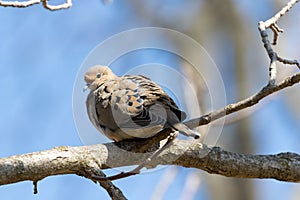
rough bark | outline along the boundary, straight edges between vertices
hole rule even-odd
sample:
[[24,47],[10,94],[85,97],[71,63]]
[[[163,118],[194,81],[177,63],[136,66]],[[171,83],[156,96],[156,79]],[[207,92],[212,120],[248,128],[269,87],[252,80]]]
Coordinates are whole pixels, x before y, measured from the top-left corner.
[[[99,174],[99,170],[123,166],[135,165],[141,163],[148,155],[148,153],[135,153],[122,149],[114,143],[107,143],[90,146],[72,147],[60,147],[49,150],[27,154],[13,156],[0,159],[0,185],[14,183],[27,180],[38,181],[48,176],[64,174],[75,174],[91,178],[91,174]],[[290,152],[273,155],[247,155],[231,152],[224,150],[219,147],[209,147],[196,141],[176,140],[174,144],[151,162],[151,167],[155,167],[158,165],[177,165],[185,167],[201,169],[212,174],[218,174],[229,177],[246,178],[271,178],[283,181],[292,182],[300,182],[300,155]],[[125,145],[136,146],[138,142],[133,141]]]

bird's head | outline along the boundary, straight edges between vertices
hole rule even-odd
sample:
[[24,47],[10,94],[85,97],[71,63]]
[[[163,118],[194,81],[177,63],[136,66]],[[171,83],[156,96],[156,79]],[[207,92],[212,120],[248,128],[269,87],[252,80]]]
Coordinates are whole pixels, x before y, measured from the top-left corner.
[[86,86],[84,87],[84,91],[88,89],[88,88],[92,91],[93,91],[99,87],[104,81],[111,78],[116,77],[116,75],[112,72],[110,68],[106,66],[96,65],[97,66],[90,67],[86,73],[85,74],[84,79],[86,83]]

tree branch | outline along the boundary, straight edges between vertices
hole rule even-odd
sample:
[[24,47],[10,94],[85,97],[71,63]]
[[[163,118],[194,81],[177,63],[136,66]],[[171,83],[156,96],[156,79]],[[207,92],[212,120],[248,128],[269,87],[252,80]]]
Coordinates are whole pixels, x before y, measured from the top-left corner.
[[[100,170],[105,169],[140,164],[147,156],[147,154],[133,153],[122,149],[113,143],[108,143],[89,146],[75,147],[59,147],[50,150],[15,156],[0,159],[0,185],[14,183],[27,180],[38,181],[48,176],[64,174],[75,174],[89,178],[95,173],[99,174]],[[228,177],[249,178],[271,178],[283,181],[294,182],[300,182],[300,155],[293,153],[282,153],[274,155],[245,155],[226,151],[218,147],[209,147],[194,140],[195,141],[176,140],[173,145],[168,148],[157,157],[153,161],[149,167],[155,167],[158,165],[177,165],[185,167],[201,169],[210,173],[223,175]],[[133,141],[130,146],[134,146],[139,142]]]
[[284,59],[279,57],[275,51],[274,51],[268,38],[268,35],[266,30],[269,28],[273,31],[274,35],[273,41],[272,45],[276,45],[278,40],[279,34],[283,32],[283,29],[279,28],[280,27],[276,24],[280,18],[286,14],[298,1],[299,0],[290,0],[282,9],[271,18],[266,21],[261,21],[258,23],[258,27],[261,37],[262,41],[270,59],[269,72],[269,85],[273,86],[274,85],[275,85],[277,75],[277,71],[276,64],[277,61],[282,62],[285,64],[296,65],[300,70],[300,66],[299,63],[295,60],[290,60]]
[[[100,186],[104,188],[108,193],[112,200],[127,200],[127,199],[119,188],[114,185],[111,181],[107,181],[105,182],[99,182]],[[105,177],[105,174],[101,171],[98,172],[100,173],[96,175],[100,176]]]
[[32,5],[37,4],[41,2],[40,0],[29,0],[27,1],[22,2],[18,1],[0,1],[0,6],[7,7],[13,7],[22,8],[27,7]]
[[270,85],[268,85],[261,89],[260,91],[253,95],[245,99],[233,104],[230,104],[220,109],[207,114],[195,119],[190,120],[184,123],[188,126],[188,127],[193,128],[203,125],[205,125],[211,122],[230,114],[252,106],[256,104],[261,100],[267,96],[273,93],[293,85],[300,82],[300,73],[291,76],[285,79],[281,82],[278,84],[274,86]]
[[[103,172],[99,170],[99,167],[106,155],[104,151],[105,146],[101,145],[104,147],[99,149],[96,153],[102,156],[101,158],[96,161],[90,154],[95,147],[58,147],[50,150],[20,155],[13,156],[6,158],[0,158],[0,185],[15,183],[20,181],[31,180],[34,184],[34,193],[37,193],[37,182],[48,176],[64,174],[74,174],[83,175],[93,173],[100,176],[106,176]],[[126,199],[121,190],[114,185],[110,181],[99,183],[108,193],[111,199],[122,200]]]
[[66,3],[58,5],[50,5],[48,2],[48,0],[37,0],[19,1],[2,1],[0,0],[0,6],[9,7],[13,7],[22,8],[31,6],[35,4],[41,3],[42,1],[42,4],[44,7],[45,8],[52,11],[64,9],[70,8],[72,5],[72,0],[66,0]]

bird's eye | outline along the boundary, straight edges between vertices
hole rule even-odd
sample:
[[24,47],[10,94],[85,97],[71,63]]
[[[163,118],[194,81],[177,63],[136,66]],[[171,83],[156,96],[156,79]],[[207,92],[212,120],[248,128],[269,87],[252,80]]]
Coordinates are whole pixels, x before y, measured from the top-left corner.
[[101,73],[97,73],[96,78],[101,78]]

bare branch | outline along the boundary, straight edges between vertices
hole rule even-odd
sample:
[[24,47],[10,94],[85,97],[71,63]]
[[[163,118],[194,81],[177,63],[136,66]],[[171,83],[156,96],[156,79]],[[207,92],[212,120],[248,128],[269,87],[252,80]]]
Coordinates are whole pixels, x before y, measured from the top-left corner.
[[72,5],[72,1],[70,0],[66,0],[66,3],[59,5],[55,5],[57,6],[50,5],[48,4],[48,0],[41,0],[44,7],[47,9],[52,11],[57,10],[70,8]]
[[274,86],[268,85],[261,89],[260,91],[253,95],[245,99],[233,104],[230,104],[218,110],[212,112],[200,117],[200,118],[193,119],[186,122],[185,123],[188,127],[193,128],[203,125],[207,124],[224,116],[239,111],[248,107],[250,107],[256,104],[265,97],[284,88],[286,88],[300,82],[300,73],[291,76],[287,78],[278,84]]
[[263,21],[265,29],[270,28],[270,26],[271,26],[277,23],[279,19],[287,13],[299,0],[290,0],[282,9],[271,18],[268,20],[264,22]]
[[20,8],[27,7],[32,5],[37,4],[41,2],[40,0],[29,0],[27,1],[22,2],[16,1],[0,1],[0,6],[9,7],[16,7]]
[[57,10],[66,9],[71,7],[72,5],[72,0],[66,0],[66,3],[58,5],[50,5],[48,4],[48,0],[30,0],[22,2],[18,1],[0,1],[0,6],[9,7],[15,7],[22,8],[27,7],[32,5],[37,4],[42,2],[43,6],[47,9],[52,11]]
[[295,65],[300,69],[300,66],[298,61],[296,60],[289,60],[282,58],[278,56],[277,55],[277,60],[282,63],[284,64]]
[[[111,181],[107,181],[103,182],[99,182],[99,183],[108,193],[112,200],[127,200],[127,199],[119,188],[114,185]],[[100,176],[105,177],[105,174],[101,171],[98,172],[100,173],[96,175]]]
[[[72,174],[83,175],[92,173],[96,174],[100,176],[105,176],[105,174],[98,168],[102,166],[102,162],[97,162],[90,154],[91,152],[89,147],[81,147],[62,147],[54,148],[50,150],[27,154],[14,156],[7,158],[0,158],[0,185],[8,184],[26,180],[30,180],[33,181],[34,187],[34,193],[37,193],[37,182],[48,176],[54,175],[65,174]],[[99,183],[108,193],[112,199],[119,200],[125,200],[126,198],[121,191],[121,190],[114,185],[109,181],[105,181],[107,182]],[[105,154],[100,153],[105,149],[100,148],[98,153],[105,156]],[[103,156],[100,160],[104,159]],[[92,172],[91,170],[96,170]]]
[[276,45],[279,35],[280,32],[283,32],[283,29],[279,28],[277,24],[276,24],[280,18],[281,17],[285,15],[298,1],[299,0],[291,0],[276,14],[271,18],[265,22],[261,21],[259,22],[258,27],[262,40],[262,41],[270,59],[269,72],[269,85],[274,86],[276,82],[277,71],[276,66],[276,61],[278,61],[282,62],[282,60],[287,61],[283,63],[290,64],[294,64],[298,66],[298,68],[300,68],[298,62],[296,61],[290,61],[280,58],[279,60],[277,53],[274,51],[268,38],[268,35],[266,30],[269,28],[273,31],[274,35],[273,41],[273,45]]
[[283,33],[284,30],[280,28],[279,27],[277,24],[272,24],[270,27],[274,34],[273,38],[273,42],[272,45],[276,45],[278,40],[279,34],[279,33]]
[[[140,164],[145,158],[146,154],[135,154],[132,157],[132,152],[125,151],[121,149],[113,143],[76,147],[61,147],[50,150],[15,156],[0,159],[0,185],[29,180],[34,181],[38,181],[48,176],[63,174],[75,174],[91,178],[91,174],[97,173],[103,169]],[[200,143],[196,140],[192,142],[183,140],[176,140],[173,145],[168,148],[152,161],[151,165],[154,167],[158,165],[177,165],[185,167],[202,169],[210,173],[223,175],[228,177],[249,178],[271,178],[283,181],[294,182],[300,182],[300,155],[293,153],[282,153],[274,155],[245,155],[226,151],[218,147],[209,147]],[[130,146],[135,146],[139,142],[133,141]]]

